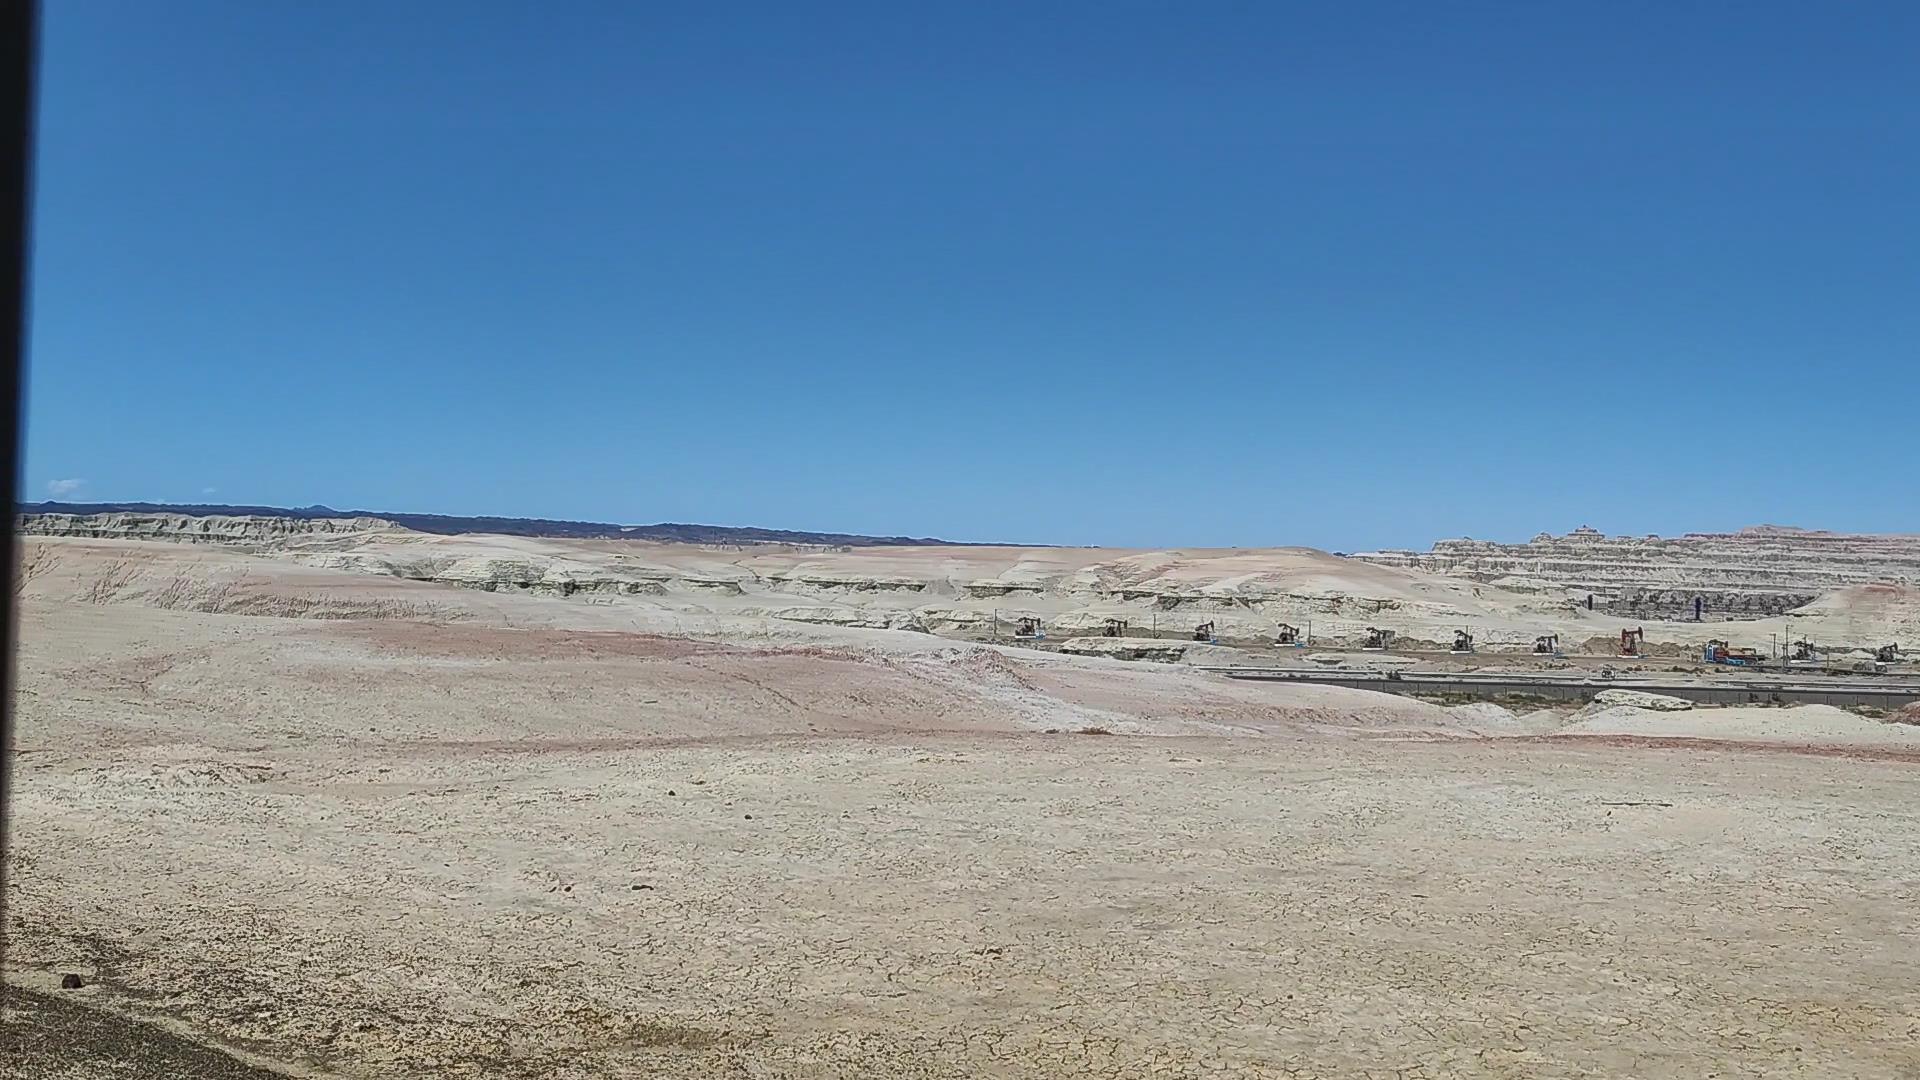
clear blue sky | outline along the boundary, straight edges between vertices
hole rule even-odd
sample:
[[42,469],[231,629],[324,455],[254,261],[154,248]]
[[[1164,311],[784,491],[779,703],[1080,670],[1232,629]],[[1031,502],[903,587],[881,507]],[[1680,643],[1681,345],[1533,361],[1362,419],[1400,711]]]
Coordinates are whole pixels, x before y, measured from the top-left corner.
[[1843,529],[1920,531],[1915,412],[1920,393],[1920,5],[1909,3],[1197,3],[313,3],[48,1],[46,8],[26,498],[229,502],[761,526],[1107,545],[1421,545],[1443,535],[1512,538],[1589,523],[1610,532],[1672,532],[1774,522]]

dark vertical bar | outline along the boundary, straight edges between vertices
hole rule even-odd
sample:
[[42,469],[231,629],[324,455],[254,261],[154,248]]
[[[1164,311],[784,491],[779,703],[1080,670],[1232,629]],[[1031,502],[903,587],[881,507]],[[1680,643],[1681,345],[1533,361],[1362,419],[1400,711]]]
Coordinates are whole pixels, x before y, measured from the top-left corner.
[[[4,484],[8,517],[3,550],[11,587],[19,558],[14,516],[18,505],[22,412],[21,402],[22,372],[26,342],[27,273],[36,52],[38,41],[38,8],[35,0],[0,0],[0,50],[4,50],[4,105],[5,168],[3,196],[5,278],[0,279],[0,304],[5,312],[4,352],[0,362],[0,392],[4,392],[4,434],[0,438],[0,484]],[[5,924],[7,817],[12,791],[14,658],[18,616],[13,587],[0,591],[7,636],[7,654],[0,666],[0,927]],[[0,967],[5,965],[5,938],[0,933]]]

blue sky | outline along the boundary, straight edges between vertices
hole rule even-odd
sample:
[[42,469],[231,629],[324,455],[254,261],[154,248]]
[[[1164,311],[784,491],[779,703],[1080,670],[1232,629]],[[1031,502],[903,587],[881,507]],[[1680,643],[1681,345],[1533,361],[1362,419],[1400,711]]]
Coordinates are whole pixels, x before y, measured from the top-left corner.
[[662,520],[1116,546],[1307,544],[1346,551],[1463,535],[1515,539],[1587,523],[1611,532],[1679,532],[1765,523],[1920,532],[1914,473],[1920,330],[1920,4],[1076,4],[822,4],[47,2],[25,487],[28,498],[237,502],[649,522]]

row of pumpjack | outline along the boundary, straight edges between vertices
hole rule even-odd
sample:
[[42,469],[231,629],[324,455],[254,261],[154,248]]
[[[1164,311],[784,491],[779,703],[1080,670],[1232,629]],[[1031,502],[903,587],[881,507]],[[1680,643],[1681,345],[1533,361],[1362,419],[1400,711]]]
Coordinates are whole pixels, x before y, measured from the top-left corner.
[[[1702,658],[1706,663],[1733,666],[1759,666],[1766,660],[1756,649],[1730,646],[1727,641],[1715,639],[1706,645]],[[1637,627],[1620,631],[1619,655],[1623,657],[1643,656],[1645,629]],[[1815,646],[1804,638],[1790,643],[1787,663],[1811,664],[1820,662]],[[1369,627],[1362,650],[1383,651],[1391,647],[1396,632],[1385,628]],[[1562,656],[1557,634],[1536,636],[1530,651],[1534,656]],[[1035,617],[1023,617],[1018,620],[1014,637],[1026,639],[1045,638],[1041,620]],[[1304,647],[1299,628],[1286,624],[1278,624],[1275,643],[1278,647]],[[1475,652],[1473,633],[1467,630],[1456,630],[1451,652],[1461,654]],[[1125,619],[1107,619],[1102,630],[1102,636],[1116,638],[1128,636],[1130,625]],[[1215,623],[1207,622],[1194,627],[1190,640],[1201,642],[1217,642]],[[1875,649],[1875,664],[1892,664],[1898,661],[1898,646],[1890,644]]]
[[[1754,648],[1732,647],[1727,641],[1717,639],[1708,642],[1703,652],[1703,662],[1731,666],[1760,666],[1768,660]],[[1793,665],[1810,666],[1822,663],[1817,647],[1807,639],[1800,639],[1789,643],[1786,662]],[[1898,644],[1886,644],[1873,649],[1873,661],[1867,662],[1882,669],[1900,661]]]
[[[1281,647],[1305,647],[1299,628],[1283,623],[1277,625],[1275,645]],[[1384,650],[1389,648],[1395,635],[1391,630],[1369,627],[1363,650]],[[1024,617],[1018,621],[1015,637],[1034,638],[1044,637],[1039,618]],[[1541,655],[1560,655],[1557,635],[1544,635],[1536,638],[1532,652]],[[1102,636],[1116,638],[1128,636],[1130,625],[1125,619],[1107,619],[1102,630]],[[1452,653],[1469,653],[1474,651],[1474,637],[1468,630],[1456,630]],[[1202,642],[1217,642],[1215,623],[1209,622],[1196,625],[1190,639]]]

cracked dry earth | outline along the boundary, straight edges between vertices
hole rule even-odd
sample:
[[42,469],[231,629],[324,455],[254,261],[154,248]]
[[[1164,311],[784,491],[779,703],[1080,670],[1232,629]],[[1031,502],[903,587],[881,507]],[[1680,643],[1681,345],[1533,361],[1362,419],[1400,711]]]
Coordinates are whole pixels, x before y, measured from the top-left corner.
[[[1077,662],[736,647],[632,634],[244,617],[38,601],[25,614],[7,918],[9,1011],[0,1076],[685,1077],[1920,1077],[1920,814],[1912,762],[1764,749],[1466,739],[1429,722],[1438,709],[1354,692],[1294,700],[1304,688],[1233,686],[1190,672]],[[1077,733],[1090,715],[1166,735]]]

